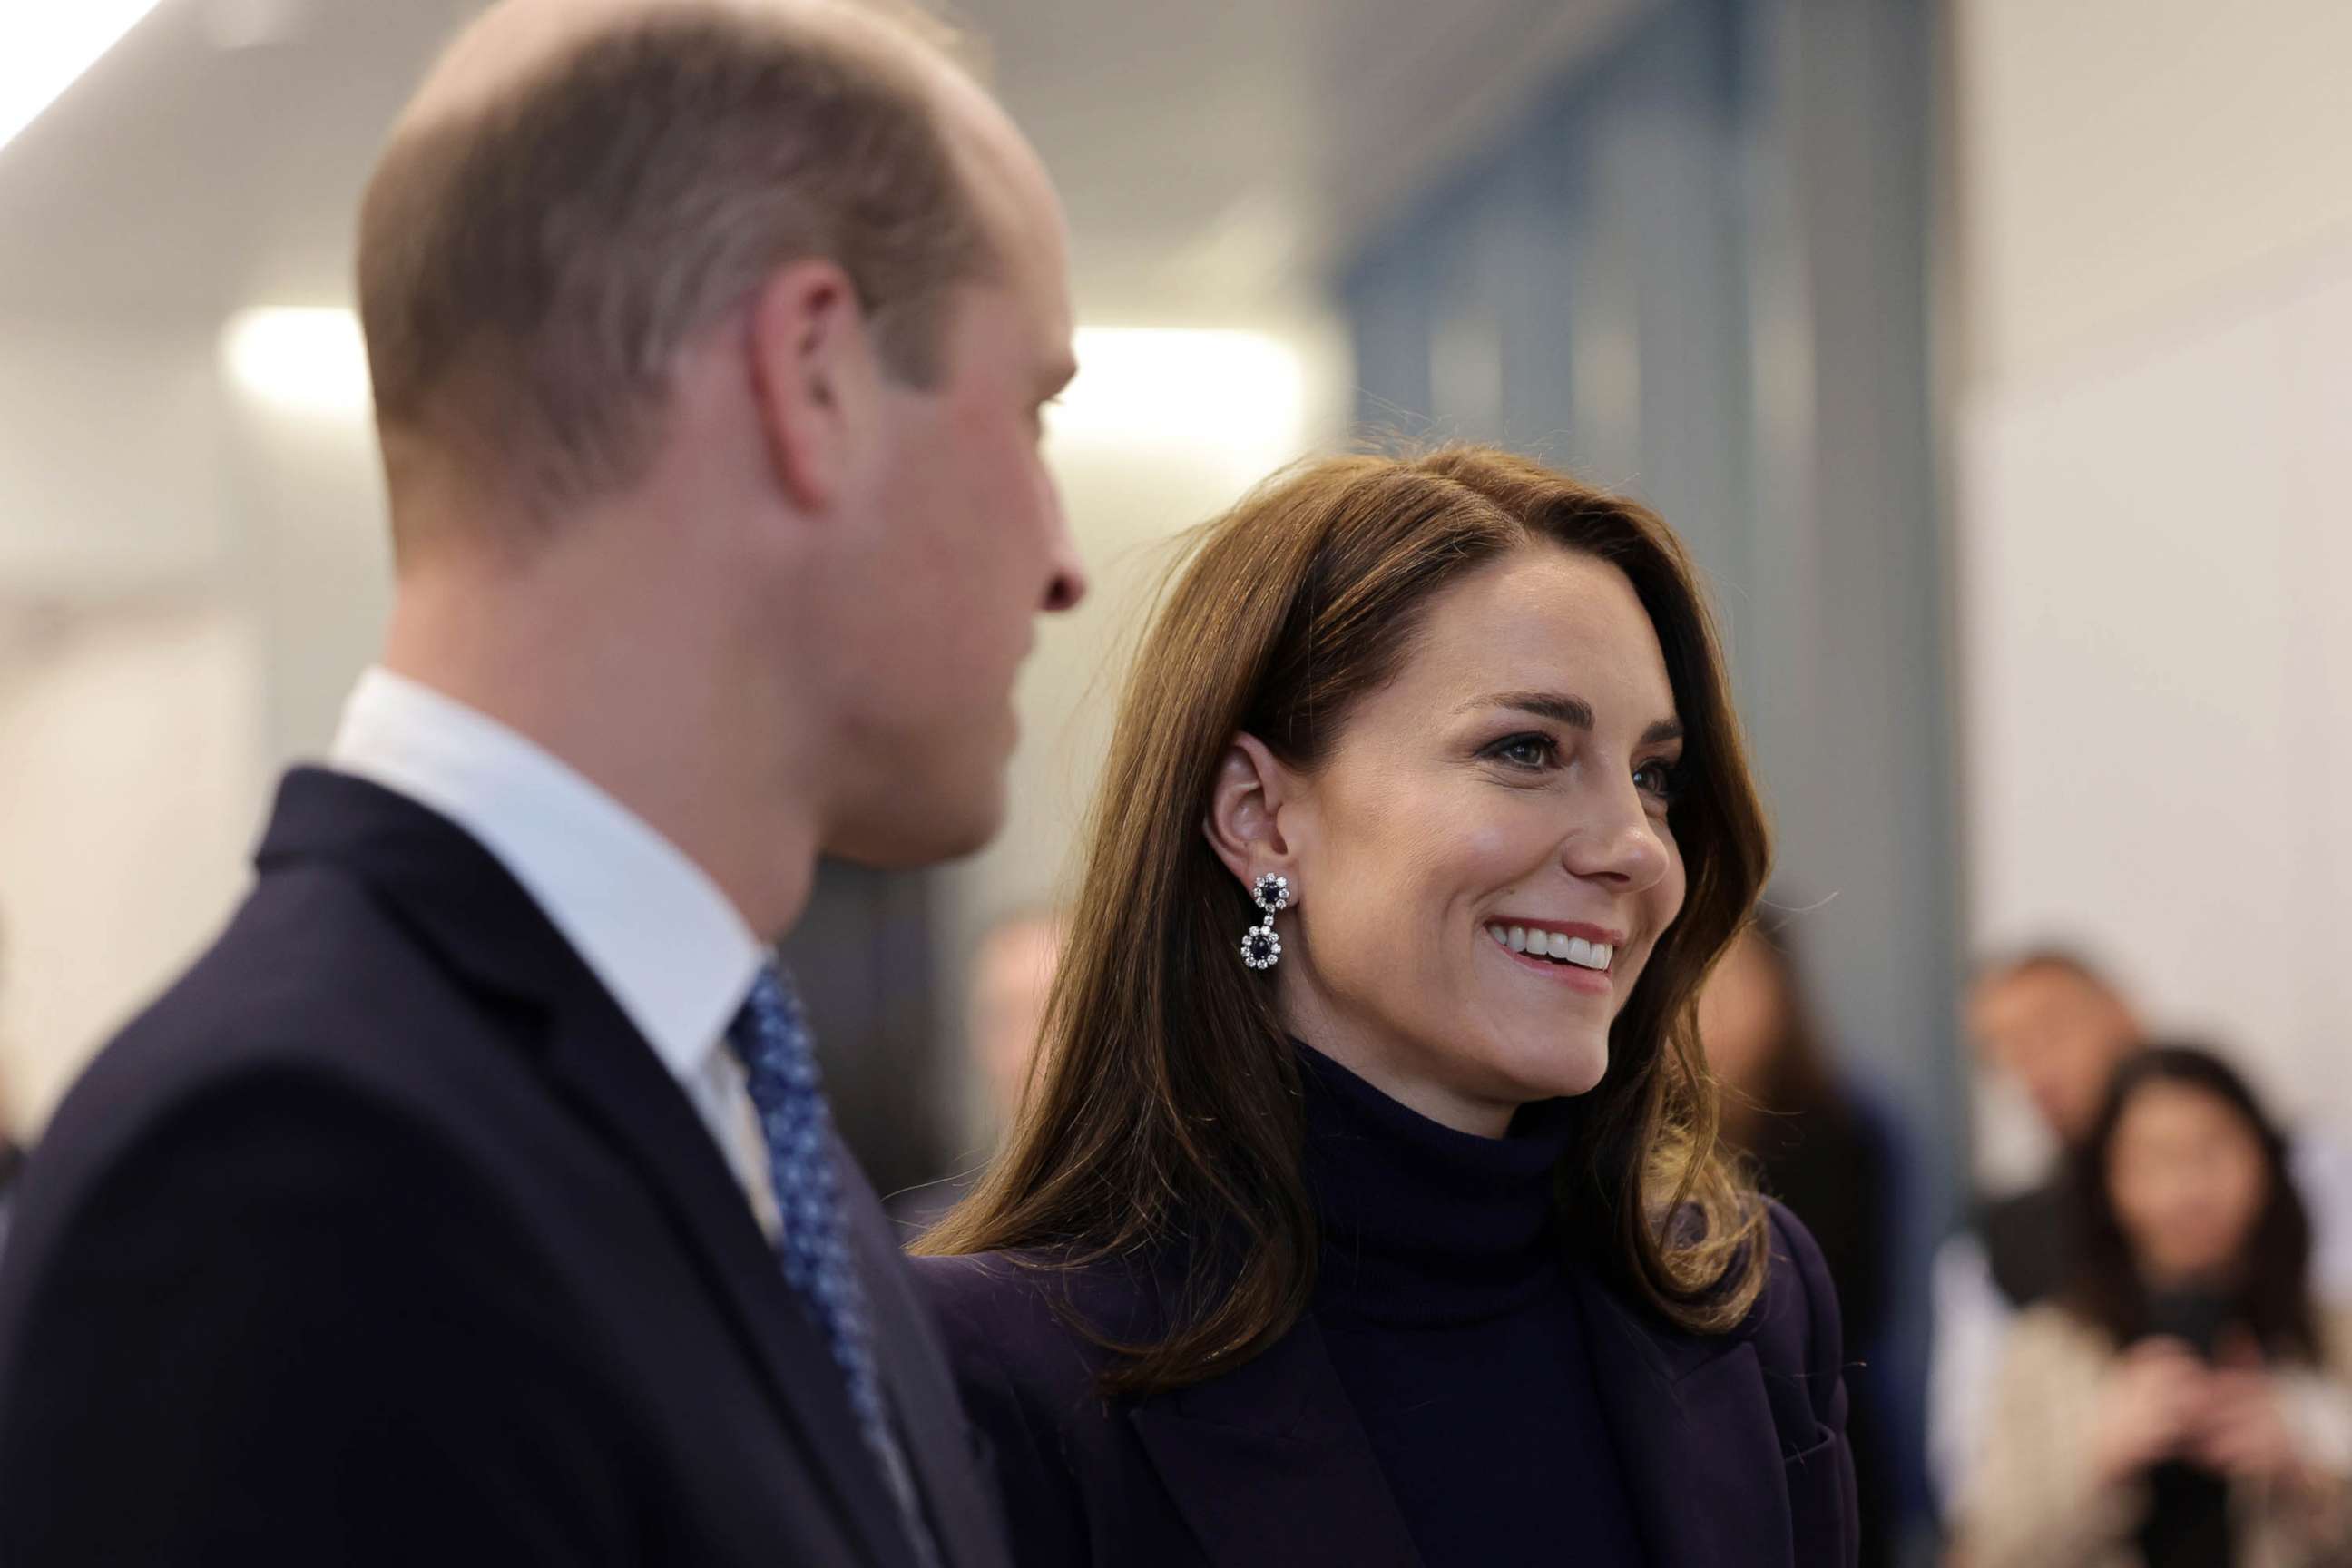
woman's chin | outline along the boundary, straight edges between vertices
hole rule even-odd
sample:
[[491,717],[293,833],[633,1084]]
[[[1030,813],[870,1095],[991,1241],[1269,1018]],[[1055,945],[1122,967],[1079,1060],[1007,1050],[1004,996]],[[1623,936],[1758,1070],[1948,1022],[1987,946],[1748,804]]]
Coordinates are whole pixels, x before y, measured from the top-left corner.
[[1512,1078],[1520,1085],[1526,1101],[1579,1096],[1590,1092],[1603,1080],[1609,1063],[1607,1040],[1562,1042],[1556,1037],[1538,1042],[1530,1042],[1525,1049],[1512,1051],[1509,1064]]

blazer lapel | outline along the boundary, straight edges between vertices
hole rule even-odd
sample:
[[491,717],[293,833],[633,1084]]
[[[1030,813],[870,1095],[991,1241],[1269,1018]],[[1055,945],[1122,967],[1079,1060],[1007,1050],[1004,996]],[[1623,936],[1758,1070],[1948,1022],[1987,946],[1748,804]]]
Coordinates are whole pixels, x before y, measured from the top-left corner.
[[1223,1567],[1278,1563],[1293,1568],[1423,1568],[1357,1414],[1337,1375],[1317,1322],[1310,1313],[1270,1350],[1223,1377],[1139,1402],[1128,1416],[1159,1474],[1211,1562]]
[[1792,1568],[1789,1507],[1776,1429],[1754,1347],[1743,1337],[1702,1339],[1652,1326],[1581,1269],[1576,1276],[1598,1385],[1652,1568]]
[[826,1342],[784,1281],[779,1262],[710,1136],[676,1083],[601,991],[555,1034],[549,1060],[550,1072],[585,1113],[594,1119],[662,1201],[769,1380],[784,1416],[801,1430],[875,1563],[912,1568],[915,1560],[901,1521],[849,1406],[845,1386]]
[[937,1332],[914,1293],[888,1218],[848,1153],[836,1146],[842,1167],[853,1248],[869,1300],[881,1372],[899,1418],[898,1427],[921,1490],[929,1508],[940,1552],[950,1568],[1009,1568],[1000,1510],[982,1484],[968,1436],[969,1427]]
[[260,857],[261,866],[316,854],[360,871],[409,930],[480,991],[504,999],[538,1026],[543,1068],[556,1089],[636,1173],[662,1206],[766,1381],[783,1418],[799,1432],[873,1563],[885,1568],[913,1568],[912,1550],[880,1474],[869,1458],[827,1345],[795,1300],[739,1185],[684,1093],[594,976],[519,885],[479,844],[436,813],[369,783],[314,770],[298,770],[289,777]]

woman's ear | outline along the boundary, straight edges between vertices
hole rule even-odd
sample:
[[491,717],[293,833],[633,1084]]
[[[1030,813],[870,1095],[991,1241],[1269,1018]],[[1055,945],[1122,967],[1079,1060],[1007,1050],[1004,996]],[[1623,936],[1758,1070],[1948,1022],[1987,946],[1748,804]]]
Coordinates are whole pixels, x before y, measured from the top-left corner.
[[1255,736],[1237,731],[1219,765],[1202,831],[1218,857],[1246,890],[1265,872],[1296,873],[1296,847],[1285,834],[1282,820],[1285,807],[1297,805],[1298,788],[1295,775]]

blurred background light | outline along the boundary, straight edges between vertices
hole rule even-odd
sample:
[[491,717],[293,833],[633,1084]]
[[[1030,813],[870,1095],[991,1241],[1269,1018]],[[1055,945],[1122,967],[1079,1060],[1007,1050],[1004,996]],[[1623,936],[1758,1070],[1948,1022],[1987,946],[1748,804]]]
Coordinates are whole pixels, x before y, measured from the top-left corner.
[[335,419],[362,419],[370,407],[370,384],[363,339],[354,313],[347,309],[269,307],[246,310],[232,318],[222,332],[222,364],[238,392],[265,407],[281,414]]
[[1075,342],[1080,374],[1049,414],[1049,426],[1057,438],[1156,445],[1176,443],[1226,447],[1284,458],[1294,455],[1305,406],[1305,380],[1297,351],[1273,336],[1248,331],[1178,328],[1080,327]]
[[155,0],[9,0],[0,6],[0,148],[6,145],[157,5]]

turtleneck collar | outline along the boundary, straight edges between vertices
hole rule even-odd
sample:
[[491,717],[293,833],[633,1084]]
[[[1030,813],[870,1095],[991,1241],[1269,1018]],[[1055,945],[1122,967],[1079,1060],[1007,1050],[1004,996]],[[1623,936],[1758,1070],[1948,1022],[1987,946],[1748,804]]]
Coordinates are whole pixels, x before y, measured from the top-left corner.
[[1298,1047],[1307,1131],[1305,1170],[1322,1235],[1315,1307],[1318,1314],[1406,1327],[1470,1323],[1516,1310],[1563,1282],[1565,1256],[1556,1213],[1554,1170],[1576,1135],[1578,1101],[1559,1099],[1522,1107],[1506,1137],[1494,1140],[1455,1131],[1407,1108],[1327,1057],[1303,1045]]

